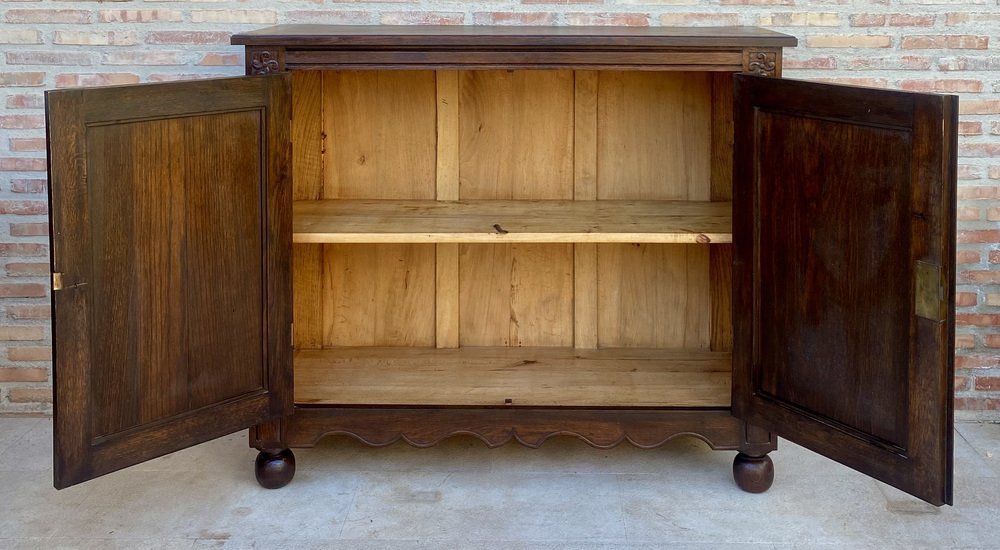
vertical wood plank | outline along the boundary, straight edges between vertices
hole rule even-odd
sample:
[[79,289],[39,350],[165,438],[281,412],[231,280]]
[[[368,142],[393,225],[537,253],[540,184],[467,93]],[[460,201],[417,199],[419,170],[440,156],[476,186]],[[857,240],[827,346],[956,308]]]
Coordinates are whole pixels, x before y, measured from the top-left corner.
[[[598,73],[594,71],[575,71],[574,118],[574,200],[597,200],[597,119]],[[596,348],[598,344],[597,244],[577,243],[574,247],[574,300],[574,348]]]
[[[436,179],[438,200],[459,200],[459,88],[457,71],[437,71],[437,166]],[[457,244],[437,244],[436,249],[436,312],[435,319],[436,333],[435,340],[437,348],[455,348],[459,346],[459,250]]]
[[[461,199],[572,199],[574,195],[573,127],[574,109],[574,79],[571,71],[464,71],[459,74],[460,194]],[[476,245],[459,246],[460,341],[462,345],[571,346],[573,341],[573,245],[558,244]]]
[[[323,198],[323,114],[322,71],[292,71],[292,108],[293,118],[291,124],[292,140],[293,200],[315,200]],[[322,278],[322,245],[310,244],[294,244],[293,249],[293,285],[294,329],[293,342],[297,349],[314,349],[322,346],[323,317]]]
[[[711,201],[732,201],[733,161],[733,142],[734,138],[732,77],[731,73],[718,73],[713,75],[712,90],[712,126]],[[733,334],[732,315],[732,244],[710,245],[710,257],[709,270],[711,305],[711,349],[718,351],[732,351]]]

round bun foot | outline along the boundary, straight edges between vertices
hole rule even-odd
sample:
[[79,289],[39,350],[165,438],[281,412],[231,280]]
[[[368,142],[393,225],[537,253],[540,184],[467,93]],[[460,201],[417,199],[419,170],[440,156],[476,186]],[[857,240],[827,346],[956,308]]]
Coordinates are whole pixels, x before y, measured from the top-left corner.
[[774,468],[771,459],[766,455],[757,457],[738,452],[734,460],[733,467],[733,474],[735,482],[742,490],[752,493],[761,493],[766,491],[771,487],[774,476]]
[[295,457],[291,450],[286,448],[278,452],[260,451],[255,461],[255,473],[256,479],[261,486],[268,489],[276,489],[286,486],[292,479],[295,472]]

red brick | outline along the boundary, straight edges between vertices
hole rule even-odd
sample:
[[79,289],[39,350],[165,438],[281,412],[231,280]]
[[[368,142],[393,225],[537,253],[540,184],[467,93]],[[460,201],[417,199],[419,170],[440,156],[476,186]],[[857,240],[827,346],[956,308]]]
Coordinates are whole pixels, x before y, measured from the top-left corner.
[[102,59],[102,63],[106,65],[183,65],[184,61],[180,57],[179,52],[165,51],[114,51],[105,53]]
[[973,251],[965,250],[963,251],[958,251],[956,255],[956,263],[961,264],[975,264],[980,263],[981,259],[981,254],[977,251]]
[[34,263],[15,262],[6,264],[5,268],[8,276],[48,276],[50,272],[50,267],[48,263]]
[[477,25],[553,25],[555,22],[555,14],[547,12],[477,12],[473,14],[473,23]]
[[581,25],[586,26],[590,25],[603,26],[617,26],[640,27],[649,26],[649,15],[644,13],[568,13],[564,16],[567,24],[577,26]]
[[151,44],[229,44],[231,33],[222,31],[153,31],[147,34],[146,43]]
[[41,32],[37,30],[0,30],[0,44],[40,44],[43,42]]
[[987,221],[1000,221],[1000,208],[989,208],[987,211]]
[[380,19],[380,23],[384,25],[412,25],[416,24],[425,25],[459,25],[464,23],[465,14],[461,12],[435,12],[413,11],[405,11],[403,12],[386,12],[381,14]]
[[45,159],[39,158],[10,157],[0,158],[0,171],[44,171],[47,169]]
[[975,93],[983,91],[983,84],[981,80],[963,79],[937,80],[939,79],[924,79],[920,80],[903,80],[900,84],[901,89],[910,91],[927,92],[971,92]]
[[963,180],[965,181],[982,179],[982,173],[980,167],[967,165],[959,165],[957,175],[959,180]]
[[859,86],[882,88],[888,87],[888,81],[883,78],[857,77],[833,77],[829,78],[820,78],[815,80],[822,82]]
[[93,65],[93,56],[87,52],[50,52],[28,51],[15,51],[6,53],[6,60],[9,65],[25,64],[28,65],[62,65],[85,66]]
[[946,25],[951,26],[961,25],[969,23],[1000,23],[1000,13],[948,13],[946,16]]
[[11,191],[14,193],[29,193],[34,194],[46,192],[47,184],[46,180],[42,179],[16,179],[11,181]]
[[0,72],[0,87],[23,86],[40,86],[44,85],[45,72]]
[[11,151],[18,152],[42,152],[46,150],[46,140],[43,138],[11,138],[9,141],[9,147]]
[[957,209],[957,219],[964,221],[970,221],[979,220],[981,216],[981,212],[979,208],[975,207],[964,206]]
[[958,127],[958,131],[959,135],[978,135],[982,134],[982,123],[978,121],[960,121]]
[[37,283],[17,283],[13,284],[0,284],[0,298],[20,298],[43,297],[47,296],[48,285]]
[[24,236],[48,236],[48,223],[11,223],[9,227],[10,235],[19,237]]
[[137,31],[131,31],[84,32],[69,30],[56,30],[53,35],[53,44],[80,45],[101,45],[124,46],[137,44]]
[[975,284],[1000,284],[1000,271],[995,271],[985,270],[983,271],[964,271],[959,274],[958,279],[963,282]]
[[9,23],[50,23],[73,24],[83,24],[91,22],[91,12],[83,10],[63,9],[11,9],[6,11],[5,21]]
[[977,377],[975,381],[975,391],[1000,391],[1000,377],[992,376],[985,377]]
[[855,14],[850,16],[849,20],[852,27],[877,27],[884,26],[886,22],[886,16],[883,14]]
[[955,391],[966,391],[969,389],[970,383],[969,385],[970,380],[968,377],[960,376],[955,376],[954,381]]
[[11,305],[7,307],[7,316],[12,319],[19,320],[42,320],[51,318],[51,307],[48,305]]
[[190,13],[192,23],[222,23],[275,24],[277,20],[276,13],[272,10],[258,10],[227,9],[223,10],[192,10]]
[[0,117],[0,129],[29,129],[44,128],[44,116],[40,115],[6,115]]
[[926,70],[930,68],[932,64],[931,59],[926,56],[907,55],[898,57],[887,57],[883,56],[875,57],[857,57],[845,59],[841,57],[840,61],[846,68],[854,70]]
[[48,370],[43,368],[0,368],[0,382],[46,382],[48,379]]
[[1000,250],[991,250],[988,255],[989,263],[996,264],[1000,264]]
[[339,10],[335,11],[317,10],[295,10],[284,13],[285,23],[314,23],[337,24],[369,24],[374,23],[371,12],[367,11],[347,11]]
[[44,337],[44,329],[40,326],[0,326],[0,340],[9,341],[27,341],[42,340]]
[[960,157],[971,158],[1000,157],[1000,143],[967,143],[965,144],[960,144],[958,154]]
[[103,86],[127,84],[134,84],[139,82],[139,75],[132,73],[93,73],[89,74],[62,74],[56,75],[55,82],[56,87],[62,88],[69,87],[80,87]]
[[207,66],[238,66],[243,64],[243,60],[242,56],[237,54],[217,53],[208,53],[203,55],[196,65]]
[[984,343],[986,347],[993,348],[1000,348],[1000,334],[992,334],[984,336]]
[[48,250],[46,245],[37,243],[0,243],[0,257],[23,257],[48,256]]
[[892,37],[881,35],[848,35],[836,34],[834,35],[814,35],[805,37],[805,45],[809,47],[818,48],[888,48],[892,46]]
[[956,409],[963,410],[990,410],[988,411],[1000,410],[1000,398],[976,397],[956,397],[954,401]]
[[912,36],[903,36],[901,43],[901,49],[971,49],[984,50],[988,48],[989,42],[989,36],[963,35],[916,35]]
[[41,388],[13,388],[9,391],[8,398],[11,403],[52,403],[52,394],[51,389]]
[[989,178],[991,179],[1000,180],[1000,165],[994,166],[989,167]]
[[48,361],[52,359],[52,347],[8,347],[8,359],[12,361]]
[[[737,13],[666,13],[659,16],[660,24],[666,26],[697,26],[702,25],[725,26],[735,26],[741,24],[741,16]],[[785,67],[787,67],[787,56],[783,62]]]
[[990,134],[993,135],[1000,135],[1000,121],[992,121],[990,124]]
[[955,358],[955,367],[963,369],[987,369],[1000,367],[1000,356],[993,354],[987,355],[957,355]]
[[39,94],[12,94],[7,97],[6,106],[9,109],[39,109],[44,107],[44,102],[43,95]]
[[48,213],[48,207],[46,202],[34,200],[30,201],[26,200],[16,201],[4,200],[0,200],[0,214],[29,215],[39,215]]
[[964,292],[956,293],[956,307],[971,307],[977,305],[977,294],[973,293]]
[[837,59],[832,56],[821,56],[800,58],[792,56],[783,56],[782,66],[786,69],[837,69]]
[[958,189],[958,196],[959,200],[985,200],[1000,199],[1000,186],[960,186]]
[[213,74],[209,73],[168,73],[166,74],[153,74],[149,75],[148,80],[151,82],[168,82],[190,80],[195,80],[213,78],[220,78],[232,76],[231,74],[217,73]]
[[937,19],[937,15],[923,15],[901,14],[889,14],[887,26],[898,27],[910,26],[925,27],[933,26]]
[[985,71],[991,71],[1000,70],[1000,56],[984,57],[972,57],[960,56],[958,57],[941,59],[938,66],[941,71],[962,71],[966,70]]
[[970,349],[975,347],[975,336],[971,334],[961,334],[955,336],[955,344],[956,348],[966,349]]
[[141,23],[150,22],[178,22],[182,21],[182,12],[178,10],[155,9],[151,10],[102,10],[99,14],[100,21],[105,23],[112,22]]
[[957,325],[991,327],[1000,326],[1000,314],[988,314],[966,313],[956,313],[955,317]]

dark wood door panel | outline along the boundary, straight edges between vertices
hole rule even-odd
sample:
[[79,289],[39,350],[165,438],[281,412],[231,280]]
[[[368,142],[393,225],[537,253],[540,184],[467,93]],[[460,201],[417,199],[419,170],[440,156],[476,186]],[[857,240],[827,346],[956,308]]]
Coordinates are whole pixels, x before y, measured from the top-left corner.
[[63,487],[291,412],[290,310],[290,215],[288,79],[286,75],[118,88],[49,92],[47,100],[50,146],[50,198],[52,202],[53,272],[61,274],[62,288],[53,292],[54,313],[56,420],[56,487]]
[[[936,504],[951,502],[952,333],[956,98],[738,76],[736,82],[736,138],[734,209],[735,286],[734,414]],[[943,314],[929,316],[917,305],[929,289],[937,296],[930,299]],[[918,265],[931,266],[929,282]]]

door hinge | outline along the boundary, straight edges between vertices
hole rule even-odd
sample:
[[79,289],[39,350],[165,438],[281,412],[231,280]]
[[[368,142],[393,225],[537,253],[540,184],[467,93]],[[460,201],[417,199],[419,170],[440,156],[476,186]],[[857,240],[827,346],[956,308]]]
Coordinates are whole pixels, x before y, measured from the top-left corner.
[[63,277],[61,272],[52,272],[52,290],[54,291],[63,289]]
[[947,314],[946,287],[943,268],[941,266],[923,261],[917,261],[915,267],[915,312],[917,316],[936,322],[945,321]]

